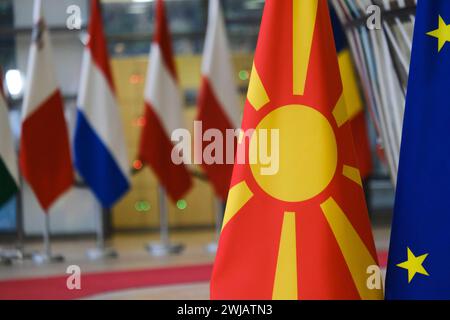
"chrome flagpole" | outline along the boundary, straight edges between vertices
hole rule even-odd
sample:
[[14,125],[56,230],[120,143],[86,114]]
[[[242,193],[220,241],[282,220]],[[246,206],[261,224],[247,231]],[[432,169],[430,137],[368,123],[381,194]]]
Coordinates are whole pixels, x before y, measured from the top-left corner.
[[[386,142],[391,140],[390,128],[384,120],[383,114],[384,109],[380,108],[383,96],[379,89],[379,76],[376,58],[377,44],[373,45],[369,35],[369,30],[367,30],[365,25],[351,27],[351,24],[354,19],[360,19],[366,14],[359,2],[355,3],[342,0],[333,0],[333,4],[343,25],[350,26],[346,28],[346,33],[348,37],[353,56],[359,57],[361,63],[361,67],[357,69],[363,82],[363,87],[366,92],[366,101],[371,112],[372,120],[377,131],[379,145],[383,147],[387,160],[390,172],[395,172],[395,162],[391,144]],[[358,4],[360,8],[358,11]]]
[[206,251],[213,254],[217,252],[218,244],[222,227],[223,220],[224,216],[224,207],[223,202],[220,198],[216,197],[214,197],[214,201],[215,221],[215,234],[216,238],[214,242],[209,243],[206,247]]
[[59,263],[64,261],[64,256],[57,254],[53,254],[52,252],[50,224],[51,223],[50,218],[50,213],[45,211],[44,215],[43,238],[44,247],[44,251],[35,253],[32,255],[32,259],[35,264]]
[[[405,99],[406,85],[406,80],[408,76],[412,37],[410,25],[414,23],[414,3],[408,3],[404,0],[331,0],[341,22],[344,25],[353,57],[362,82],[362,87],[365,92],[366,101],[376,130],[379,142],[384,149],[391,178],[394,185],[396,184]],[[367,10],[370,5],[378,5],[382,10],[381,21],[381,29],[368,30],[366,24]]]
[[389,102],[392,101],[392,97],[388,97],[389,85],[386,73],[391,72],[391,69],[386,68],[384,59],[386,58],[383,54],[381,46],[384,46],[383,35],[378,35],[378,33],[370,32],[369,34],[369,38],[374,49],[373,52],[375,60],[375,67],[377,78],[377,83],[379,87],[379,95],[381,98],[380,104],[377,106],[378,108],[381,121],[385,124],[387,131],[387,138],[383,140],[386,152],[391,152],[391,178],[395,185],[399,156],[398,152],[399,148],[399,140],[395,123],[391,117],[391,108],[394,106]]
[[88,258],[91,260],[99,260],[117,258],[118,254],[114,248],[106,246],[105,235],[105,221],[104,217],[111,215],[111,209],[104,209],[97,210],[96,215],[96,238],[97,246],[94,248],[88,249],[86,253]]
[[25,239],[23,217],[22,188],[22,178],[19,174],[19,183],[17,192],[16,196],[16,243],[14,249],[3,249],[0,253],[0,257],[2,262],[6,264],[10,264],[15,260],[19,261],[23,261],[27,259],[31,259],[33,256],[25,251]]
[[167,196],[165,188],[159,184],[158,191],[159,204],[160,220],[160,242],[151,242],[146,245],[146,248],[149,253],[154,256],[163,256],[181,253],[184,249],[184,245],[180,243],[174,243],[170,242],[169,229],[169,222],[167,202]]

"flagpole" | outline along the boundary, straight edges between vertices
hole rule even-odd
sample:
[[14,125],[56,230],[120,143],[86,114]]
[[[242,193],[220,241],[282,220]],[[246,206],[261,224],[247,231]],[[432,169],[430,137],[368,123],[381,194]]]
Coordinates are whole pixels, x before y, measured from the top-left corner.
[[105,248],[104,229],[103,211],[99,210],[98,210],[96,215],[97,219],[96,223],[97,229],[97,246],[99,249],[103,249]]
[[0,257],[4,263],[9,264],[14,260],[23,261],[27,259],[31,259],[32,255],[30,253],[26,253],[24,247],[25,247],[24,243],[25,239],[24,230],[23,218],[22,187],[22,178],[23,177],[19,176],[19,181],[18,190],[16,196],[16,244],[14,249],[8,250],[2,250],[0,253]]
[[394,51],[397,55],[399,61],[405,74],[408,74],[409,66],[407,59],[407,56],[402,53],[400,48],[389,25],[385,20],[383,23],[386,33],[387,37],[391,44]]
[[97,211],[95,215],[96,217],[96,247],[87,250],[86,254],[89,259],[94,261],[99,260],[117,258],[118,254],[114,248],[106,246],[105,235],[105,221],[104,217],[111,215],[111,210],[104,208]]
[[24,222],[23,199],[23,194],[22,196],[23,188],[23,179],[21,175],[19,175],[19,189],[16,196],[16,226],[17,244],[16,249],[17,247],[17,259],[20,260],[31,259],[33,255],[25,252],[25,239]]
[[52,248],[50,234],[50,225],[51,221],[49,212],[45,212],[44,215],[43,241],[44,245],[44,251],[42,252],[35,253],[31,256],[34,263],[40,265],[40,264],[55,263],[59,263],[64,261],[64,256],[58,254],[56,255],[52,253]]
[[209,243],[206,247],[206,251],[210,253],[216,253],[218,246],[218,240],[219,240],[224,216],[223,203],[221,199],[217,197],[214,197],[215,222],[215,234],[216,238],[214,242]]
[[16,224],[17,246],[17,250],[19,255],[18,257],[19,259],[23,259],[25,258],[24,249],[24,235],[23,214],[22,192],[22,179],[20,176],[20,184],[19,189],[16,196]]
[[[360,62],[366,62],[365,70],[358,70],[365,83],[363,87],[367,88],[373,99],[372,104],[374,123],[379,125],[378,137],[383,143],[391,178],[394,185],[396,184],[400,146],[406,87],[406,79],[409,72],[409,57],[412,38],[403,22],[414,23],[414,15],[405,11],[406,20],[401,19],[400,15],[393,15],[391,20],[382,19],[382,30],[369,32],[365,27],[363,18],[366,14],[366,8],[375,1],[331,0],[340,18],[346,27],[348,35],[355,33],[353,41],[362,45],[365,57]],[[392,12],[391,2],[387,0],[374,3],[382,6],[385,12]],[[408,9],[405,0],[394,0],[402,11]],[[358,55],[352,47],[353,55]],[[357,22],[355,26],[351,24]]]
[[161,185],[159,185],[158,190],[159,205],[160,219],[160,242],[151,242],[146,245],[147,251],[153,256],[163,256],[181,253],[184,248],[183,244],[170,242],[169,229],[168,209],[167,204],[167,196],[165,188]]
[[159,194],[160,216],[160,231],[161,243],[164,245],[168,246],[169,244],[169,224],[168,217],[167,198],[166,191],[161,185],[159,188]]
[[8,266],[12,264],[13,260],[23,260],[23,256],[22,249],[23,245],[21,240],[22,238],[20,228],[21,230],[21,225],[19,221],[21,220],[19,217],[20,212],[19,206],[20,208],[20,195],[19,197],[20,189],[16,195],[16,230],[17,242],[14,249],[8,249],[0,248],[0,262],[4,265],[8,265]]
[[44,251],[47,256],[47,257],[51,257],[52,253],[51,250],[50,231],[50,221],[49,214],[47,213],[45,213],[44,217],[44,231],[43,235],[44,245]]
[[22,226],[21,225],[19,215],[21,214],[20,195],[20,190],[17,191],[16,198],[16,245],[14,249],[0,249],[0,262],[4,265],[11,265],[14,260],[23,260],[24,258],[23,249],[22,251],[23,245],[21,231]]
[[375,60],[378,79],[380,102],[378,106],[381,120],[385,125],[386,123],[387,135],[383,142],[386,151],[391,152],[391,159],[390,168],[392,181],[395,185],[397,171],[397,167],[399,155],[398,156],[399,144],[396,127],[391,118],[390,107],[391,98],[386,96],[388,92],[386,74],[390,72],[390,70],[385,68],[383,58],[384,60],[383,52],[379,45],[379,41],[383,41],[376,34],[370,33],[371,42],[374,48],[373,52]]
[[216,229],[216,234],[217,240],[219,239],[221,231],[224,215],[223,203],[221,199],[217,197],[215,197],[215,205],[216,217],[215,221]]

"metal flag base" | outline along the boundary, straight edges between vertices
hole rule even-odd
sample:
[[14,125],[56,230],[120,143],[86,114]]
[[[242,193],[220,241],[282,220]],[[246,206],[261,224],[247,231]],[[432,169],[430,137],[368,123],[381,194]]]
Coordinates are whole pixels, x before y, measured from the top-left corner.
[[39,253],[34,253],[32,256],[32,260],[35,264],[39,265],[55,263],[61,263],[65,260],[64,256],[57,254],[53,255],[53,254],[50,255],[46,253],[37,252]]
[[151,242],[146,245],[146,247],[147,251],[153,256],[164,256],[180,254],[184,249],[184,245],[179,243],[171,243],[155,242]]
[[12,261],[8,259],[6,259],[0,258],[0,264],[5,266],[9,266],[12,265]]
[[44,252],[37,252],[32,254],[32,260],[35,264],[40,265],[54,263],[59,263],[64,262],[65,258],[61,255],[52,253],[50,235],[50,217],[47,212],[44,216],[44,229],[43,233],[44,247]]
[[101,248],[95,247],[97,248],[92,248],[87,250],[86,253],[87,257],[92,261],[109,259],[113,259],[118,257],[118,254],[116,250],[112,248]]
[[[32,253],[25,251],[24,240],[23,220],[22,199],[22,195],[19,191],[16,196],[16,234],[17,240],[16,244],[9,247],[0,249],[0,263],[10,265],[14,262],[21,262],[32,259]],[[19,190],[22,190],[22,179],[20,178]]]
[[104,220],[104,216],[110,215],[110,209],[104,208],[103,210],[99,210],[96,215],[96,223],[97,247],[89,249],[86,252],[88,259],[94,261],[98,260],[102,260],[113,259],[118,257],[117,251],[113,248],[106,245],[104,229],[105,225]]
[[0,264],[3,265],[11,265],[12,263],[12,259],[2,255],[0,255]]
[[13,261],[21,261],[32,258],[32,254],[24,252],[23,249],[16,248],[14,249],[4,249],[0,250],[0,259],[4,260]]

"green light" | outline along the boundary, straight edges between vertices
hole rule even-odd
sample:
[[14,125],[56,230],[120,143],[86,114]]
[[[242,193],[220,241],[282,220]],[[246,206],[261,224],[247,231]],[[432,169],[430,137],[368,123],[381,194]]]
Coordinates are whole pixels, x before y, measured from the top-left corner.
[[183,210],[187,208],[187,202],[184,200],[178,200],[176,206],[177,204],[177,208],[181,210]]
[[243,81],[245,81],[249,79],[249,72],[246,70],[241,70],[239,73],[239,78]]
[[141,212],[148,212],[151,208],[151,206],[149,202],[147,201],[137,201],[134,206],[136,211]]

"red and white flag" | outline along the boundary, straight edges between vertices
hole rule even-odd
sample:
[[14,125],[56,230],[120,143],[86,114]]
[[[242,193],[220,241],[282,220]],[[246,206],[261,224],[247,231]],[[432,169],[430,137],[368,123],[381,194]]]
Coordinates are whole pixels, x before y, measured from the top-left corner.
[[191,177],[185,165],[173,163],[171,155],[174,145],[171,140],[171,135],[174,130],[182,128],[182,118],[183,106],[172,51],[171,41],[163,1],[157,0],[156,7],[156,32],[151,47],[150,57],[145,88],[145,125],[142,131],[139,152],[139,159],[145,163],[151,166],[160,183],[166,190],[170,198],[175,202],[185,195],[192,185]]
[[[205,131],[209,129],[216,129],[220,130],[225,138],[227,129],[237,129],[240,125],[240,115],[238,94],[233,75],[233,70],[223,17],[221,11],[219,0],[210,0],[209,5],[209,14],[202,66],[202,83],[199,95],[198,105],[199,111],[197,119],[202,122],[202,129]],[[218,196],[224,201],[226,200],[233,168],[233,164],[228,164],[224,160],[223,163],[204,164],[203,167]],[[227,153],[223,150],[223,156]]]
[[24,97],[22,117],[22,128],[19,160],[22,174],[34,192],[42,208],[47,211],[57,198],[70,188],[73,183],[73,174],[68,133],[63,111],[63,100],[55,78],[51,45],[49,36],[42,13],[41,0],[36,0],[34,10],[34,25],[28,65],[26,90]]

